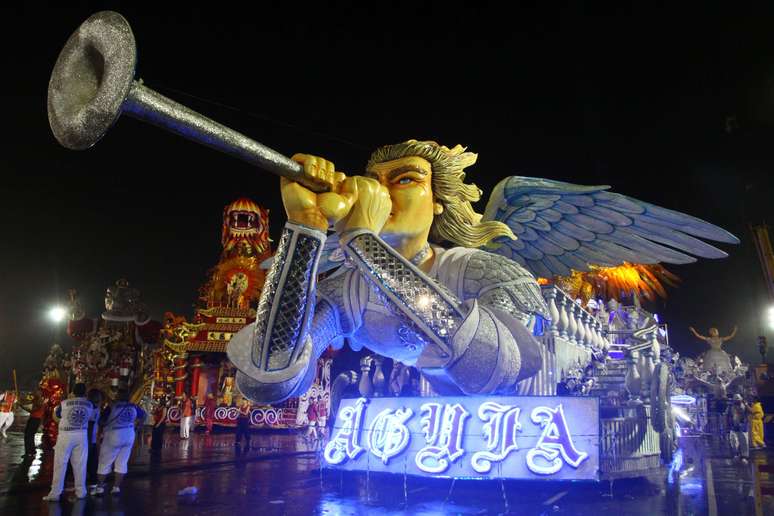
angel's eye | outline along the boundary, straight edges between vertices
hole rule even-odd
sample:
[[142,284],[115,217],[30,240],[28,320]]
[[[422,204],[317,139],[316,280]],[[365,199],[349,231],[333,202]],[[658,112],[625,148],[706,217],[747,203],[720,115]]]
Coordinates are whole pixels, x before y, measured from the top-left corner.
[[411,183],[412,181],[413,180],[409,177],[403,177],[398,180],[398,184],[402,185],[406,185]]

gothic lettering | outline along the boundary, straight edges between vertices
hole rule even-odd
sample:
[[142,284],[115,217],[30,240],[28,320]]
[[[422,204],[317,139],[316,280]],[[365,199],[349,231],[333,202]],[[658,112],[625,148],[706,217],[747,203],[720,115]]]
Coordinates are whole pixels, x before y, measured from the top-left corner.
[[531,414],[531,420],[536,424],[540,425],[543,431],[535,447],[526,453],[527,466],[532,472],[543,475],[550,475],[558,472],[566,461],[572,467],[577,468],[589,455],[585,452],[579,452],[574,446],[570,432],[568,428],[561,403],[554,409],[544,406],[535,408]]
[[421,406],[421,410],[425,414],[422,419],[422,427],[427,445],[418,452],[415,458],[415,463],[420,470],[430,473],[440,473],[446,471],[451,463],[463,454],[462,443],[465,420],[470,414],[458,403],[451,405],[443,405],[436,403],[426,403]]
[[409,408],[404,408],[395,410],[389,409],[384,410],[378,414],[371,424],[368,440],[368,447],[375,456],[381,459],[384,464],[387,464],[390,458],[398,454],[404,450],[408,444],[410,439],[410,434],[405,422],[413,415],[413,411]]
[[512,450],[517,450],[516,433],[521,430],[521,425],[518,421],[520,408],[510,405],[502,405],[495,402],[485,402],[480,405],[478,411],[478,417],[484,422],[483,429],[486,440],[487,451],[481,451],[474,453],[471,459],[471,465],[477,473],[489,473],[493,462],[499,462],[505,459]]
[[336,434],[326,446],[324,452],[324,457],[327,462],[331,464],[341,464],[347,459],[355,459],[363,450],[359,443],[360,439],[360,433],[363,417],[368,400],[364,398],[359,398],[353,406],[346,407],[340,411],[339,416],[342,422],[342,426],[338,430]]

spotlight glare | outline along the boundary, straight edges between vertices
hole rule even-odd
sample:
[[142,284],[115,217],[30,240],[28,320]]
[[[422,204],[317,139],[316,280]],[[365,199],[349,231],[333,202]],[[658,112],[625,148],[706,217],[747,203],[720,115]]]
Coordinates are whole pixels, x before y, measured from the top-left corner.
[[53,322],[58,323],[65,319],[66,314],[66,310],[60,306],[56,306],[49,310],[49,317]]

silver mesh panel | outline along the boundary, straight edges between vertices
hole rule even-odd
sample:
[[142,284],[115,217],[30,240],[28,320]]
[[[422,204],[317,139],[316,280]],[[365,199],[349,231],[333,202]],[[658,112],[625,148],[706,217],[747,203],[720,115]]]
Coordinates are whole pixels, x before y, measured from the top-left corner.
[[[405,319],[407,311],[429,328],[435,338],[447,343],[464,317],[458,307],[460,303],[449,291],[417,271],[409,262],[392,250],[371,233],[364,233],[353,238],[347,245],[355,260],[367,269],[369,280],[374,283],[377,293],[388,294],[397,301],[397,313]],[[388,306],[393,305],[394,301],[388,302]]]
[[264,364],[268,371],[284,369],[289,366],[296,350],[303,342],[302,328],[307,327],[314,309],[314,279],[312,275],[322,244],[321,239],[311,235],[303,234],[292,226],[286,226],[281,238],[258,305],[255,339],[256,347],[253,353],[254,363]]
[[285,368],[289,365],[294,350],[299,341],[299,335],[302,327],[312,312],[314,304],[313,298],[309,294],[312,286],[311,275],[320,244],[319,240],[303,235],[299,235],[290,264],[283,282],[279,304],[272,326],[269,344],[268,369],[273,370]]

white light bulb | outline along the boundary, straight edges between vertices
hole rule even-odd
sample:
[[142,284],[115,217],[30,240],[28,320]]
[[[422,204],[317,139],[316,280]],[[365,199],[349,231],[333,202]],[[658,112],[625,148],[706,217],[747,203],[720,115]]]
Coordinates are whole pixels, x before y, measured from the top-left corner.
[[53,322],[58,323],[65,319],[66,313],[67,313],[65,309],[59,306],[55,306],[49,310],[49,317]]

